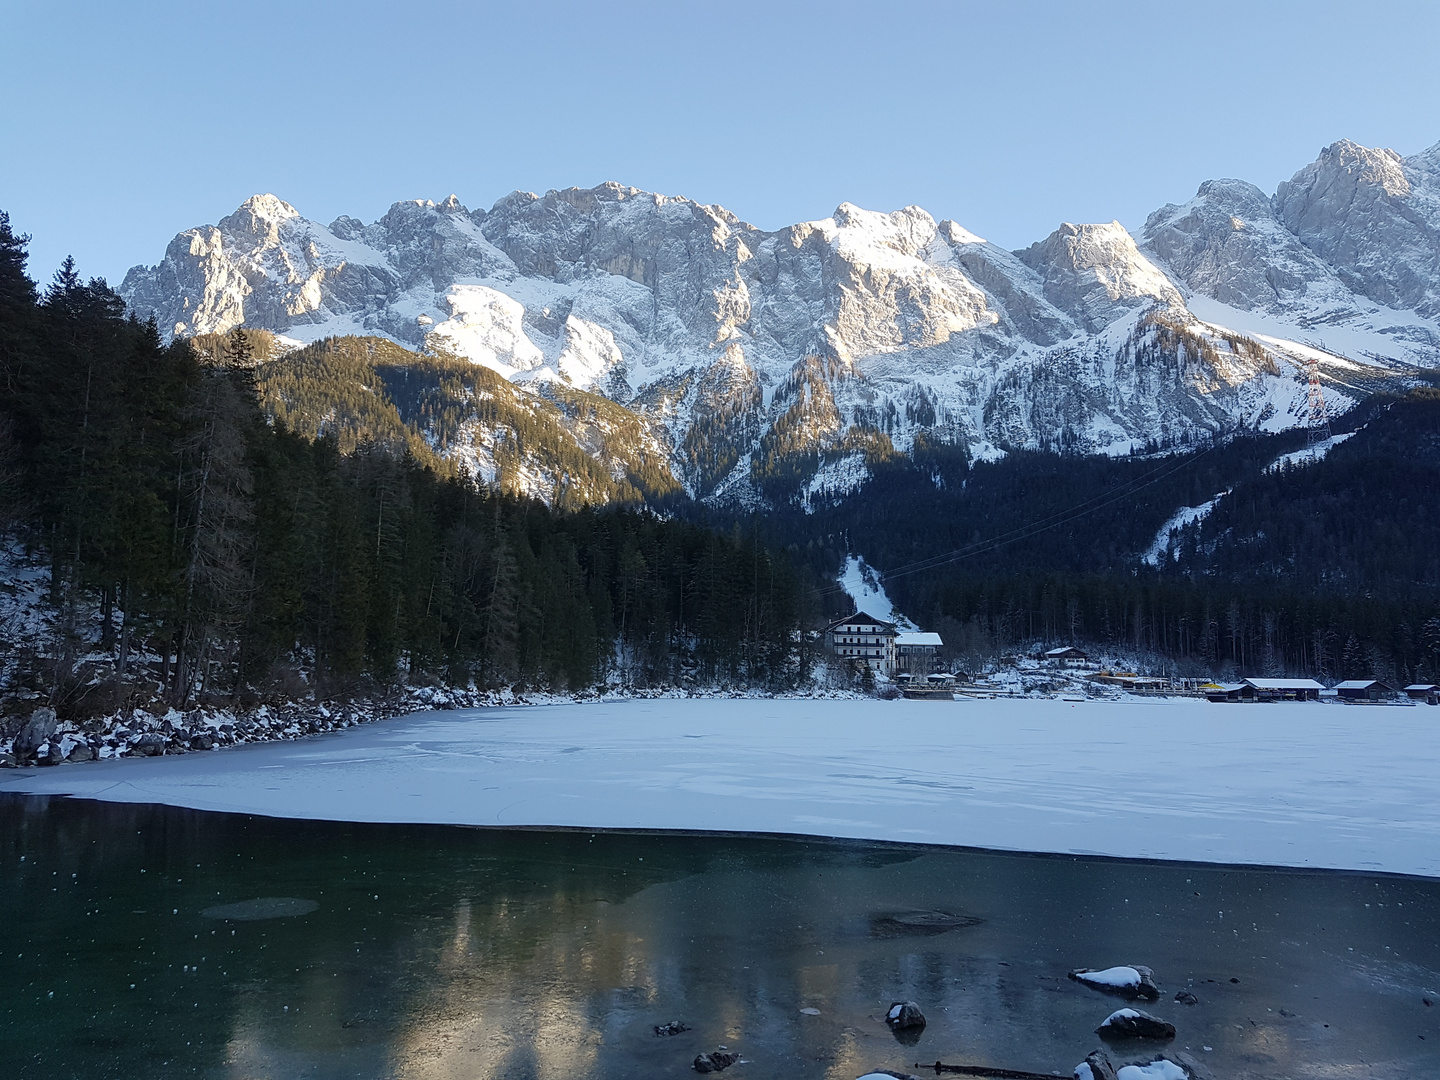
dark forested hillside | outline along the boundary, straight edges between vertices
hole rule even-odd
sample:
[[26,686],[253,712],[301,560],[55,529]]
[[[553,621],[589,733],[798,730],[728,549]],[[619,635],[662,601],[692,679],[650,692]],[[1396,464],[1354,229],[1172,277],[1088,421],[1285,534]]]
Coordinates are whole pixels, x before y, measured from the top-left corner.
[[[1316,465],[1268,470],[1281,455],[1304,447],[1304,433],[1254,437],[1174,456],[1114,459],[1016,452],[997,462],[971,464],[943,447],[887,462],[860,492],[808,516],[795,511],[770,521],[771,534],[821,575],[833,576],[847,552],[857,552],[885,573],[885,586],[898,606],[942,634],[970,663],[1038,642],[1091,643],[1176,664],[1199,675],[1308,673],[1331,678],[1440,679],[1440,391],[1422,388],[1403,398],[1373,398],[1337,426],[1355,433]],[[1171,556],[1150,567],[1140,559],[1177,507],[1199,506],[1226,492],[1209,515],[1175,536]],[[846,600],[837,589],[828,596],[836,613]]]
[[[606,425],[605,404],[568,394],[520,409],[513,388],[483,369],[419,356],[372,339],[325,343],[270,361],[268,339],[249,335],[163,345],[152,323],[137,322],[103,280],[83,281],[69,262],[41,294],[25,275],[25,242],[0,214],[0,517],[12,565],[25,549],[48,560],[54,627],[5,640],[0,663],[11,689],[38,690],[73,714],[163,704],[350,692],[396,681],[579,688],[610,680],[649,685],[697,682],[786,687],[801,678],[802,591],[790,565],[740,529],[726,535],[622,505],[666,492],[666,480],[635,454],[612,473],[560,437],[575,424]],[[572,483],[556,508],[479,485],[448,467],[408,421],[423,414],[438,437],[488,408],[502,410],[528,462],[549,458]],[[586,495],[601,489],[623,508],[590,509]]]

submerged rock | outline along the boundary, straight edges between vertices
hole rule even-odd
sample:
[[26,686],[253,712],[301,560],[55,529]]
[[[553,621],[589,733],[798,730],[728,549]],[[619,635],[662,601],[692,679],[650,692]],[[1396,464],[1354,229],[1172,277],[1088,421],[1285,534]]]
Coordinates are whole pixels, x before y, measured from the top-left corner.
[[1121,1009],[1108,1016],[1096,1030],[1097,1034],[1109,1039],[1141,1038],[1148,1039],[1174,1039],[1176,1032],[1174,1025],[1141,1011],[1132,1009]]
[[202,916],[213,919],[233,921],[256,921],[268,919],[301,916],[313,912],[319,908],[318,902],[312,900],[287,897],[265,897],[232,904],[213,905],[201,911]]
[[872,936],[886,938],[905,936],[925,936],[945,933],[957,929],[978,925],[984,921],[978,917],[931,910],[890,912],[873,915],[870,920]]
[[654,1026],[653,1030],[655,1035],[659,1037],[669,1037],[691,1030],[687,1025],[679,1021],[672,1021],[665,1024]]
[[1198,1003],[1198,997],[1193,993],[1187,990],[1180,990],[1175,994],[1174,999],[1177,1003],[1188,1005],[1194,1005]]
[[1083,968],[1070,971],[1069,977],[1101,991],[1112,993],[1134,1000],[1139,999],[1151,1001],[1158,1000],[1160,992],[1154,980],[1153,970],[1143,965],[1129,965],[1100,969]]
[[739,1060],[739,1054],[725,1051],[717,1051],[710,1053],[697,1055],[693,1063],[694,1070],[701,1073],[717,1072],[725,1069]]

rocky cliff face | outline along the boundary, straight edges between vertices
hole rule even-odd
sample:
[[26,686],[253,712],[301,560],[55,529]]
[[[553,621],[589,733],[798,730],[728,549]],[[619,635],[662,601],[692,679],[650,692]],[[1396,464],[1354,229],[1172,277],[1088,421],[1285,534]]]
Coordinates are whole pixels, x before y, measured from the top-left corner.
[[[1209,180],[1187,204],[1166,206],[1149,217],[1141,235],[1142,246],[1190,292],[1190,308],[1239,329],[1291,338],[1347,358],[1433,367],[1440,364],[1440,144],[1410,158],[1341,141],[1325,149],[1317,160],[1280,185],[1273,198],[1241,180]],[[1223,308],[1208,307],[1203,300],[1217,301]]]
[[[1409,160],[1341,142],[1283,186],[1273,199],[1241,181],[1209,181],[1191,202],[1152,214],[1137,242],[1119,224],[1065,225],[1032,247],[1013,254],[915,206],[884,215],[843,203],[830,218],[766,233],[718,207],[616,185],[507,196],[488,211],[469,211],[456,200],[401,202],[370,226],[345,216],[324,227],[273,196],[255,196],[230,217],[177,236],[158,265],[132,269],[121,291],[134,310],[154,314],[167,334],[215,333],[240,325],[264,327],[302,342],[340,334],[371,334],[469,359],[535,390],[552,381],[602,393],[633,412],[694,496],[745,501],[842,495],[864,477],[874,456],[907,452],[919,432],[985,456],[1012,446],[1062,445],[1083,452],[1122,452],[1152,443],[1179,443],[1258,426],[1273,430],[1300,422],[1305,392],[1297,363],[1316,353],[1351,386],[1387,380],[1439,350],[1440,147]],[[1336,386],[1331,398],[1343,406],[1352,392]]]

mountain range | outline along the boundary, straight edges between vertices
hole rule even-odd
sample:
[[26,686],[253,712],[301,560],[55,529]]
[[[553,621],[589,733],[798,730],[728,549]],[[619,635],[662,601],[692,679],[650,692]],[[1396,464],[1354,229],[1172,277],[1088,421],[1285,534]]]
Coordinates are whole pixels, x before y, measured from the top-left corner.
[[[343,216],[324,226],[273,195],[256,195],[220,222],[179,233],[157,265],[131,269],[119,291],[134,313],[154,316],[165,337],[225,334],[238,327],[272,331],[283,348],[267,368],[313,357],[322,338],[380,338],[399,417],[424,443],[485,479],[551,499],[574,482],[573,454],[536,455],[506,424],[520,409],[619,481],[638,454],[662,478],[650,486],[726,506],[811,505],[843,498],[871,476],[875,462],[941,445],[982,461],[1022,448],[1117,456],[1305,425],[1307,363],[1316,362],[1331,411],[1342,412],[1376,389],[1404,387],[1440,364],[1440,143],[1411,158],[1341,140],[1269,194],[1241,180],[1208,180],[1188,202],[1158,208],[1133,235],[1118,223],[1064,224],[1032,246],[1012,252],[914,206],[883,214],[842,203],[829,218],[765,232],[720,207],[617,185],[505,196],[488,210],[468,210],[455,198],[397,202],[374,224]],[[413,395],[394,393],[406,361],[475,374],[446,384],[460,411],[444,431]],[[476,406],[504,398],[506,413]]]

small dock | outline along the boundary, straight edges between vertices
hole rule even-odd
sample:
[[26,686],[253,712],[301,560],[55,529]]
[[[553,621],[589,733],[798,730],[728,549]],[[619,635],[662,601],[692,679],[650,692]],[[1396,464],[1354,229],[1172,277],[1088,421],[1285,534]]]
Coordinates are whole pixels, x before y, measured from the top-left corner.
[[955,693],[954,689],[928,687],[923,686],[902,687],[901,693],[904,698],[910,700],[932,700],[955,701]]

